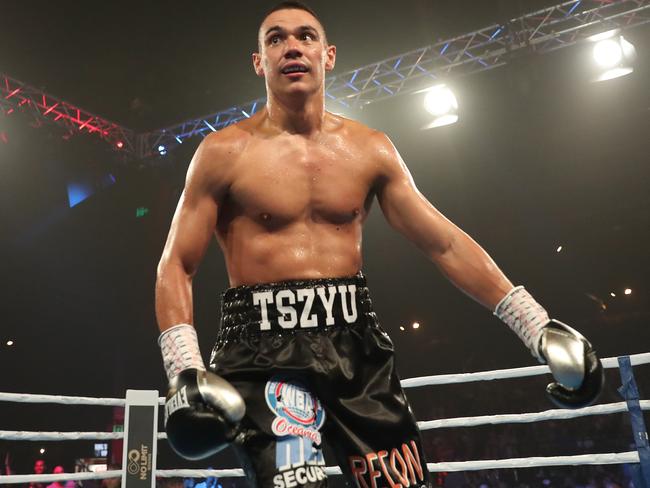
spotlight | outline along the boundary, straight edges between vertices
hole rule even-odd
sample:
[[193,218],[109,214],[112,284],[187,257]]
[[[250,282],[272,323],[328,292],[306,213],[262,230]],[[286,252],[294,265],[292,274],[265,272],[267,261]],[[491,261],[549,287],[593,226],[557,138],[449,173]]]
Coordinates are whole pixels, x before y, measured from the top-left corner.
[[119,141],[116,143],[116,147],[119,149],[121,149],[125,146],[124,145],[123,141]]
[[45,453],[45,449],[43,448],[42,448],[39,450],[40,454],[44,454]]
[[404,331],[406,329],[402,326],[399,327],[401,331]]
[[626,288],[624,291],[625,296],[626,295],[630,295],[632,294],[632,290],[630,288]]
[[419,322],[414,322],[412,325],[413,329],[418,329],[420,326]]
[[594,45],[592,52],[593,58],[599,70],[593,81],[604,81],[623,76],[633,72],[633,63],[636,57],[636,51],[633,45],[622,36],[621,36],[617,30],[613,30],[588,38]]
[[438,127],[455,123],[458,119],[458,103],[456,98],[452,91],[444,84],[435,86],[427,90],[424,100],[424,106],[427,111],[435,117],[433,121],[424,128],[426,129]]
[[6,343],[7,346],[12,346],[14,343],[14,341],[12,340],[8,340]]
[[622,49],[620,43],[612,39],[605,39],[595,44],[593,51],[593,55],[594,59],[599,66],[607,69],[612,68],[618,64],[619,64],[622,59],[623,55]]
[[556,252],[556,253],[560,253],[562,251],[563,247],[563,245],[562,247],[561,245],[557,247]]
[[167,154],[167,151],[165,146],[163,145],[159,145],[157,148],[158,151],[161,156],[163,156]]

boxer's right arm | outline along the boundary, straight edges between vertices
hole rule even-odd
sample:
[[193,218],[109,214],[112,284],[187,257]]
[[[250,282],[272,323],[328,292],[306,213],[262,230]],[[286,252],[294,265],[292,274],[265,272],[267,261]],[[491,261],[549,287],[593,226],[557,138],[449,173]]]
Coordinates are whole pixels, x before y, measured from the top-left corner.
[[178,204],[158,269],[156,287],[156,314],[161,334],[159,339],[165,371],[169,380],[169,390],[165,407],[165,425],[169,443],[178,454],[189,459],[202,459],[220,450],[237,436],[239,422],[245,413],[244,401],[236,390],[224,379],[205,370],[193,324],[192,279],[204,255],[216,225],[219,207],[228,190],[235,152],[227,134],[215,133],[204,140],[197,150],[188,170],[185,187]]
[[177,324],[193,324],[192,295],[192,279],[198,268],[213,234],[217,222],[219,205],[226,193],[229,184],[227,170],[229,153],[218,137],[208,136],[199,146],[189,166],[184,189],[177,206],[163,252],[158,266],[156,286],[156,314],[159,328],[161,332]]

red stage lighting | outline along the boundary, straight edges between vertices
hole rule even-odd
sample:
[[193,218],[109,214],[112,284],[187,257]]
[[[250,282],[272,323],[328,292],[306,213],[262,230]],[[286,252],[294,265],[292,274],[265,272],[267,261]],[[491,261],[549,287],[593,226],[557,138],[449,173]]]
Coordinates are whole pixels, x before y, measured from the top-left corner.
[[122,149],[124,147],[124,143],[122,141],[118,141],[116,144],[116,146],[118,149]]

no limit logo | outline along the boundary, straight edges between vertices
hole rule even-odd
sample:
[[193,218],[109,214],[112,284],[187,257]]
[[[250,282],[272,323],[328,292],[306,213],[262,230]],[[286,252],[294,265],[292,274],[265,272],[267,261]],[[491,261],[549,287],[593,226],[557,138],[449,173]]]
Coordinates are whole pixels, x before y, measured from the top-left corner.
[[129,475],[133,476],[137,476],[139,480],[146,481],[149,477],[149,473],[151,469],[149,450],[148,446],[142,444],[139,449],[133,449],[129,451],[127,455],[128,461],[127,470]]

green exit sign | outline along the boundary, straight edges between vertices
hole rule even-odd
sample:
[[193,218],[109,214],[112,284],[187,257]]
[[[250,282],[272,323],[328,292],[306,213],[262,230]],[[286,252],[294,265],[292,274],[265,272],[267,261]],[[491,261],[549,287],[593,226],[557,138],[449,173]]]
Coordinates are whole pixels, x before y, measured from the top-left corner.
[[136,217],[139,218],[144,217],[149,211],[149,209],[145,207],[140,207],[136,209]]

